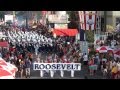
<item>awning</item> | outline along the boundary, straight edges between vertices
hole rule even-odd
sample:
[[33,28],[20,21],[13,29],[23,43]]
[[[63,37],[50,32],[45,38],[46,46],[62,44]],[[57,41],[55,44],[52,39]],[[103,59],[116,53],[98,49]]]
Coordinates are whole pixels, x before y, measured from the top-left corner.
[[60,36],[76,36],[78,34],[78,30],[76,29],[54,29],[53,31],[53,35]]

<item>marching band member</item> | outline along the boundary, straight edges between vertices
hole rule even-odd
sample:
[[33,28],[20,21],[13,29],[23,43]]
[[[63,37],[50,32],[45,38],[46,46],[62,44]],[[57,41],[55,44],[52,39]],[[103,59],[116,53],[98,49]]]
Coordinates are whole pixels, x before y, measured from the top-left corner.
[[[64,70],[60,70],[60,73],[61,77],[64,77]],[[61,60],[60,64],[62,62]]]
[[[45,63],[49,63],[51,62],[47,59],[47,55],[46,58],[46,59]],[[47,73],[49,73],[49,70],[46,70]]]
[[[74,77],[74,70],[71,70],[71,77]],[[70,62],[73,63],[75,62]]]
[[[40,70],[40,76],[43,77],[44,75],[44,71],[42,70]],[[43,64],[43,59],[42,62]]]
[[50,70],[50,76],[53,77],[54,77],[54,70]]

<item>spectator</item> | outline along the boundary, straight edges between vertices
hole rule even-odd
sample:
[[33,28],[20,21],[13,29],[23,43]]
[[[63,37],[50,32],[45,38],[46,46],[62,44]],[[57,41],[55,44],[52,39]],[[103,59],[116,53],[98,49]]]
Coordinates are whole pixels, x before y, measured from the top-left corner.
[[26,59],[25,62],[25,66],[26,78],[28,78],[29,77],[30,79],[30,73],[31,61],[28,59]]
[[91,58],[88,64],[89,66],[90,75],[94,75],[94,70],[93,66],[94,64],[94,60]]
[[84,54],[83,59],[84,65],[88,65],[88,56],[85,52],[85,56]]

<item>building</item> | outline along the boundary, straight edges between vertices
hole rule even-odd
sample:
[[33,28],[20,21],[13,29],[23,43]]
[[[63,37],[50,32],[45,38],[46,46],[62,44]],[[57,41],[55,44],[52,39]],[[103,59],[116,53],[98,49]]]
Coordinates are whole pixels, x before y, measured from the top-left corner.
[[68,27],[68,23],[69,23],[68,19],[69,17],[66,11],[48,11],[47,13],[48,17],[48,21],[51,28],[58,28],[67,29]]
[[[98,22],[99,22],[98,28],[97,29],[101,29],[101,31],[103,31],[103,32],[108,32],[111,31],[110,29],[112,29],[115,30],[117,25],[118,25],[118,23],[120,23],[120,11],[98,11]],[[106,25],[106,27],[105,26]],[[106,29],[105,29],[106,28]]]

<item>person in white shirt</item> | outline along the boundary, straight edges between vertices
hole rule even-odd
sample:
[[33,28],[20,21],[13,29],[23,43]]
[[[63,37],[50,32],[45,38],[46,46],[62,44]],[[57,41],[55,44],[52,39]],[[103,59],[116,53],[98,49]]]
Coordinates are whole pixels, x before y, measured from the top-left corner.
[[85,56],[84,54],[83,59],[84,65],[88,65],[88,56],[85,52]]
[[35,46],[34,44],[35,50],[35,54],[38,55],[38,53],[39,45],[37,43]]
[[115,44],[113,40],[111,42],[111,48],[114,49]]

